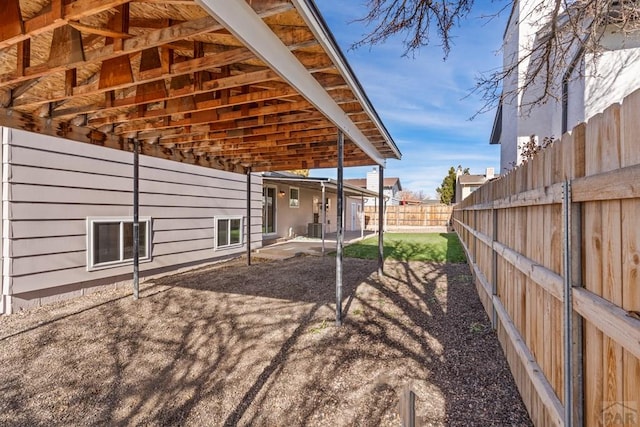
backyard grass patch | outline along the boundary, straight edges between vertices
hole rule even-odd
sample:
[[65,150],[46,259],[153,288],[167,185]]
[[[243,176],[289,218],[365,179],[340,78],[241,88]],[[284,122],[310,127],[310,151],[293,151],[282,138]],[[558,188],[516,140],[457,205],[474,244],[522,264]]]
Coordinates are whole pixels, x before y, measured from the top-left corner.
[[[426,261],[460,263],[467,262],[463,250],[456,233],[430,233],[418,234],[384,233],[384,257],[402,261]],[[344,248],[344,256],[348,257],[368,259],[376,259],[378,255],[378,237],[374,236],[348,246]]]

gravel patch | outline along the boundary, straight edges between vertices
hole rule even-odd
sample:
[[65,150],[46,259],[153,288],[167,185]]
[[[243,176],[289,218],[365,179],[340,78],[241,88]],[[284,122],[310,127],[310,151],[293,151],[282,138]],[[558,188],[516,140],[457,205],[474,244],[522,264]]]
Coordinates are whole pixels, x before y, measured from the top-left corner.
[[409,389],[415,393],[418,425],[531,425],[495,335],[479,301],[466,264],[448,264],[387,262],[384,281],[377,280],[375,261],[346,259],[344,281],[344,327],[335,328],[335,260],[330,257],[299,257],[284,261],[258,263],[248,267],[237,261],[178,274],[141,285],[141,299],[135,302],[124,290],[112,290],[0,318],[0,426],[101,425],[235,425],[400,426],[399,399]]

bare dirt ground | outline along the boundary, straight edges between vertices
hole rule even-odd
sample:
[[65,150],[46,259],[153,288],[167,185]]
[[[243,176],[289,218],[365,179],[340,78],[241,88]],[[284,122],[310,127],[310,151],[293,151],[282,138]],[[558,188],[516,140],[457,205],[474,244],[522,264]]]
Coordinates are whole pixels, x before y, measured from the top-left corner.
[[168,425],[361,426],[401,425],[398,409],[399,396],[408,386],[416,393],[416,415],[422,425],[531,425],[493,331],[478,299],[466,264],[444,264],[387,262],[384,281],[377,281],[375,261],[345,259],[344,327],[334,328],[335,258],[301,257],[285,261],[259,263],[247,268],[239,261],[171,276],[142,285],[141,299],[134,302],[127,291],[107,291],[0,319],[0,426],[26,425]]

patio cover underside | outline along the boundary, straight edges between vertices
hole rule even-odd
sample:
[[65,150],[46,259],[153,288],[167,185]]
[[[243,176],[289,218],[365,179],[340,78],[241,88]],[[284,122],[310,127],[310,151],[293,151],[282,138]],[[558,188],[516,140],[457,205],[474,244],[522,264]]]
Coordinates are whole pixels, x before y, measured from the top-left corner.
[[337,167],[337,134],[340,129],[345,135],[344,166],[383,164],[386,158],[400,158],[398,151],[312,4],[306,0],[253,0],[249,1],[209,0],[5,0],[0,22],[0,125],[32,131],[132,152],[134,139],[139,141],[141,154],[235,172]]
[[[279,178],[263,176],[263,184],[272,185],[285,185],[298,187],[314,191],[321,191],[324,185],[326,192],[333,194],[337,194],[337,183],[334,179],[324,178]],[[345,197],[360,197],[375,198],[379,196],[379,193],[366,189],[344,184],[343,189]]]

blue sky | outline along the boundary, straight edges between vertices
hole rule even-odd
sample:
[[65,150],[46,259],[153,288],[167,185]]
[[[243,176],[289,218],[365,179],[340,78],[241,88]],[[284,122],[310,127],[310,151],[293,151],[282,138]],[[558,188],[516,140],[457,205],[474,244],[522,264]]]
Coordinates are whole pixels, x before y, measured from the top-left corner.
[[[477,0],[470,17],[452,31],[455,37],[449,57],[443,62],[443,53],[436,36],[432,37],[434,44],[417,52],[414,58],[403,56],[402,36],[370,48],[366,46],[353,51],[348,47],[368,31],[364,25],[353,21],[365,15],[364,0],[337,1],[333,0],[315,0],[346,57],[379,115],[403,154],[402,161],[388,160],[385,172],[386,177],[399,177],[405,190],[423,191],[428,196],[437,197],[436,189],[451,166],[461,165],[470,168],[471,173],[483,174],[487,166],[499,171],[499,147],[488,143],[495,112],[482,114],[470,122],[469,118],[483,105],[478,96],[468,96],[478,75],[501,66],[502,58],[500,51],[502,36],[508,16],[508,9],[492,20],[482,17],[496,12],[506,5],[504,1],[497,2]],[[345,168],[345,178],[364,178],[371,167]],[[311,170],[311,176],[334,176],[334,170]]]

